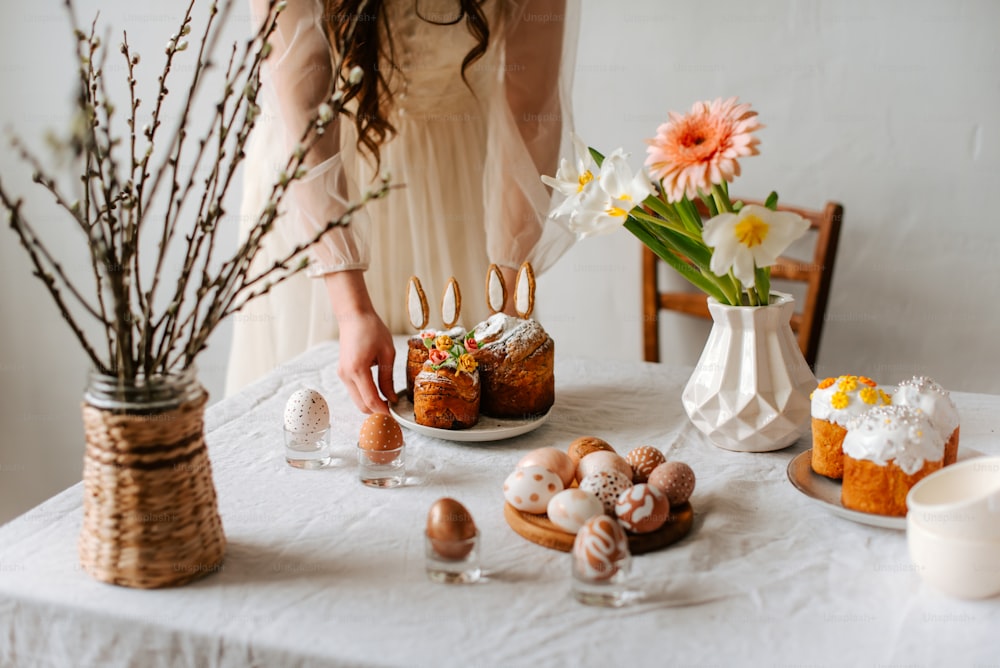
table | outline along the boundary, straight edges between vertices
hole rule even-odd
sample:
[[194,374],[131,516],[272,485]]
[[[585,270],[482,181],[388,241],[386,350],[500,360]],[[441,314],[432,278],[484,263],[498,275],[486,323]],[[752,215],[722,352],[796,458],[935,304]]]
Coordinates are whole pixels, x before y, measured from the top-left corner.
[[[776,454],[737,454],[712,447],[686,420],[679,397],[690,370],[653,364],[556,357],[557,401],[549,420],[535,432],[509,441],[479,445],[449,443],[407,432],[409,476],[406,487],[388,490],[364,488],[347,462],[318,472],[293,469],[283,464],[281,416],[287,396],[300,387],[315,387],[329,399],[339,452],[351,452],[363,416],[352,406],[336,376],[337,345],[328,343],[304,354],[241,393],[208,408],[207,435],[229,548],[221,570],[189,586],[147,592],[96,583],[78,568],[75,545],[81,517],[81,486],[75,485],[0,529],[0,665],[27,666],[623,665],[905,665],[994,666],[1000,659],[1000,598],[974,602],[946,598],[923,585],[908,558],[904,532],[859,525],[834,516],[796,491],[785,477],[788,460],[806,446],[804,441]],[[502,481],[525,452],[540,446],[566,447],[576,436],[600,435],[622,452],[646,443],[692,465],[697,475],[695,527],[686,539],[662,552],[634,558],[634,577],[647,594],[639,603],[617,610],[585,607],[570,597],[569,556],[531,544],[510,531],[502,516]],[[464,502],[481,528],[486,581],[473,585],[437,585],[425,579],[422,535],[427,509],[442,495]],[[1000,396],[954,394],[962,416],[962,447],[999,455]]]

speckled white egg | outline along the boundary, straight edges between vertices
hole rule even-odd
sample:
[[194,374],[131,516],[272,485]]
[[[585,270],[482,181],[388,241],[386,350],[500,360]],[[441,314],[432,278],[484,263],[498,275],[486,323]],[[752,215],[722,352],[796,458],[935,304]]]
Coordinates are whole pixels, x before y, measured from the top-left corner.
[[579,484],[579,489],[592,493],[601,501],[606,512],[614,517],[617,498],[620,493],[632,486],[631,478],[618,471],[599,471],[585,477]]
[[299,434],[313,433],[329,428],[330,424],[330,413],[328,405],[323,396],[315,390],[306,388],[299,390],[292,394],[287,403],[284,414],[284,426],[287,431]]
[[549,502],[554,495],[563,490],[563,483],[557,474],[541,466],[528,466],[517,469],[508,476],[504,483],[503,490],[506,501],[515,508],[524,512],[536,514],[545,514]]
[[547,514],[550,521],[560,529],[571,534],[576,534],[588,519],[594,516],[603,514],[605,510],[603,503],[593,494],[576,488],[559,491],[549,502],[547,508]]

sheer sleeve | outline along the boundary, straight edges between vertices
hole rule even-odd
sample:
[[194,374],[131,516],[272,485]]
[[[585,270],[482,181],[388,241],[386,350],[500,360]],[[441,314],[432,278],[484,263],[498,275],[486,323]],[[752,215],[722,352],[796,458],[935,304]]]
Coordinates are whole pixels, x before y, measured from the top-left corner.
[[571,148],[569,137],[572,126],[570,97],[575,56],[578,17],[564,0],[522,0],[511,3],[500,37],[504,46],[504,59],[500,68],[504,92],[490,110],[488,156],[484,183],[488,253],[492,262],[512,268],[530,260],[536,273],[545,272],[573,242],[573,236],[562,222],[547,218],[553,198],[540,179],[541,174],[554,174],[561,154]]
[[[263,112],[255,132],[264,124],[268,124],[263,142],[275,142],[278,146],[264,146],[261,152],[274,158],[274,164],[268,166],[274,179],[301,140],[304,129],[332,92],[333,78],[330,45],[321,24],[322,3],[317,0],[290,1],[279,17],[277,29],[271,39],[273,50],[262,71],[261,107]],[[281,234],[292,244],[308,242],[330,221],[342,215],[354,190],[347,181],[341,160],[339,119],[335,118],[318,142],[305,157],[307,175],[289,188],[278,223]],[[310,247],[311,263],[307,272],[314,276],[349,269],[366,269],[369,261],[369,246],[363,218],[357,215],[349,227],[335,228]],[[250,0],[252,14],[261,21],[267,12],[268,0]]]

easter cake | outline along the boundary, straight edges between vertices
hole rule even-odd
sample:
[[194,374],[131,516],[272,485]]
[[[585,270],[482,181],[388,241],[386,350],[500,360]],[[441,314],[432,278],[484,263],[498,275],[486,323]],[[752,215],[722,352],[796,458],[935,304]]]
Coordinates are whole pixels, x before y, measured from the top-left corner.
[[929,378],[922,376],[915,376],[910,379],[900,382],[893,396],[893,404],[913,407],[925,413],[934,427],[945,441],[944,466],[956,463],[958,453],[960,421],[958,411],[948,392],[937,383]]
[[907,511],[906,498],[910,488],[926,476],[942,468],[944,456],[944,441],[940,434],[932,425],[927,415],[909,406],[877,406],[851,420],[843,442],[844,466],[841,495],[841,501],[844,508],[882,515],[905,516]]
[[432,339],[428,337],[422,340],[428,351],[428,358],[414,380],[413,397],[414,420],[420,425],[443,429],[466,429],[475,425],[479,421],[480,399],[480,379],[477,362],[469,352],[464,341],[452,339],[448,334],[442,334]]
[[811,396],[812,433],[813,442],[811,464],[813,471],[828,478],[842,479],[844,469],[842,444],[847,431],[847,424],[851,419],[864,413],[874,406],[891,404],[891,398],[876,382],[864,376],[844,375],[834,378],[827,378],[820,382]]

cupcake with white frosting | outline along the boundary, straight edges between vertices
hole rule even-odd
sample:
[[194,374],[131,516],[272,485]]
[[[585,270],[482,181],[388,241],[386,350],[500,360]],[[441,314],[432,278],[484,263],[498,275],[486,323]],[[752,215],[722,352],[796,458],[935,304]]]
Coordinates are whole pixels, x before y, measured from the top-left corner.
[[872,380],[864,376],[844,375],[823,379],[811,395],[812,436],[813,442],[811,461],[812,469],[817,473],[835,479],[842,478],[844,469],[842,445],[850,420],[861,415],[875,406],[892,404],[891,397]]
[[843,442],[844,464],[841,502],[845,508],[882,515],[906,516],[906,497],[912,487],[925,476],[942,468],[944,457],[944,440],[925,413],[910,407],[893,405],[874,407],[851,420]]
[[893,404],[912,407],[926,414],[934,428],[938,430],[945,442],[944,466],[952,464],[957,460],[960,421],[958,411],[948,392],[932,379],[922,376],[915,376],[908,380],[900,382],[893,396]]

